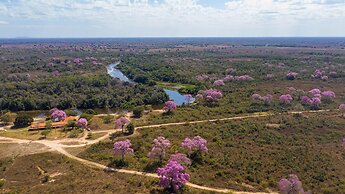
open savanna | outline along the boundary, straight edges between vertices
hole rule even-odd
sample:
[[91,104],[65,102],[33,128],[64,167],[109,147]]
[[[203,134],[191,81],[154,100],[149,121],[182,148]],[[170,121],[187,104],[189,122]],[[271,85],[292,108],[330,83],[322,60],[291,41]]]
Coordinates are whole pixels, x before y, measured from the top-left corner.
[[[126,157],[127,166],[123,168],[136,169],[142,171],[154,172],[156,168],[162,164],[146,156],[152,147],[152,140],[160,136],[164,136],[172,142],[172,146],[163,161],[167,161],[169,154],[177,152],[187,153],[186,150],[181,149],[180,145],[184,138],[199,135],[208,140],[209,153],[203,156],[203,162],[193,165],[187,170],[191,175],[191,182],[207,186],[249,190],[264,190],[268,188],[275,190],[277,182],[287,174],[296,173],[303,182],[306,188],[311,190],[315,193],[345,193],[345,174],[344,167],[345,151],[340,139],[345,136],[345,132],[343,128],[344,119],[337,113],[332,113],[272,116],[265,118],[254,118],[235,121],[219,121],[199,124],[140,129],[138,136],[130,138],[134,149],[134,155]],[[112,142],[103,142],[92,146],[78,155],[82,157],[108,165],[114,166],[119,158],[113,156]]]

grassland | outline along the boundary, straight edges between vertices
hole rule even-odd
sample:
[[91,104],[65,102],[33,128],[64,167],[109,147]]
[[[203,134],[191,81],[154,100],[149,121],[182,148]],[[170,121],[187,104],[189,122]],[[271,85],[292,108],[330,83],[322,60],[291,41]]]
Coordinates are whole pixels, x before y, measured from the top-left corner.
[[[179,152],[186,153],[180,148],[180,144],[184,138],[199,135],[208,140],[209,154],[205,156],[202,164],[193,165],[189,170],[192,182],[202,185],[248,190],[263,190],[267,188],[275,189],[277,181],[288,173],[295,173],[299,175],[307,188],[312,190],[316,193],[345,193],[344,149],[341,145],[341,138],[345,136],[343,128],[343,118],[325,114],[309,114],[302,116],[277,116],[266,118],[249,119],[240,121],[220,122],[191,125],[145,129],[140,130],[140,137],[131,138],[135,152],[135,154],[126,158],[128,162],[128,168],[152,172],[157,167],[155,161],[147,158],[147,154],[150,150],[152,140],[159,136],[164,136],[174,143],[168,154]],[[108,165],[113,165],[116,160],[112,154],[112,142],[93,145],[79,156]],[[241,183],[252,185],[255,189],[241,185]]]

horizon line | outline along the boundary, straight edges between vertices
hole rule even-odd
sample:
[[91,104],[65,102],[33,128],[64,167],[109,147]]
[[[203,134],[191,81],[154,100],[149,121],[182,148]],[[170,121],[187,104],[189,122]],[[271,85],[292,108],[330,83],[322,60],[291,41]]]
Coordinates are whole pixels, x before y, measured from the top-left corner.
[[96,37],[98,36],[90,37],[0,37],[0,39],[143,39],[147,39],[154,38],[152,39],[163,38],[172,38],[170,39],[177,38],[175,39],[182,38],[345,38],[345,34],[344,36],[138,36],[118,37]]

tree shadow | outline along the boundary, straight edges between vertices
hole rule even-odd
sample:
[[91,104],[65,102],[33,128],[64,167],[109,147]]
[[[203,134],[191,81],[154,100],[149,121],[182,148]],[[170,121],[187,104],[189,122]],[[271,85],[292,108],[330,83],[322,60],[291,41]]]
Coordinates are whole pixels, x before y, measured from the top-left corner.
[[107,167],[116,168],[121,168],[126,167],[128,166],[128,162],[124,161],[126,160],[118,159],[114,159],[109,163],[108,162]]

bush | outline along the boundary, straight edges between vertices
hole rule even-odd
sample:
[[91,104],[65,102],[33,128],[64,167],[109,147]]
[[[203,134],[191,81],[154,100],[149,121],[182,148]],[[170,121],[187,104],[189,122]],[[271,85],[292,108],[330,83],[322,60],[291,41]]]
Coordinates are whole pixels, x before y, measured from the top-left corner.
[[79,129],[75,129],[71,131],[68,137],[71,138],[77,138],[78,136],[81,132]]
[[65,110],[65,112],[67,115],[68,116],[77,116],[78,114],[79,113],[74,110],[68,109],[70,110]]
[[94,110],[92,109],[88,109],[84,112],[86,114],[95,115],[98,113]]
[[43,135],[45,139],[47,136],[50,132],[50,130],[43,130],[41,133],[42,137]]
[[93,117],[93,115],[91,114],[84,113],[80,115],[80,118],[84,118],[88,120],[89,122]]
[[47,183],[49,181],[49,177],[50,176],[46,175],[42,177],[44,178],[41,179],[41,183]]
[[30,126],[33,121],[33,117],[32,117],[28,115],[18,115],[16,119],[15,118],[14,126],[15,128],[19,128],[26,127]]
[[69,120],[66,126],[66,127],[74,129],[72,128],[76,127],[76,122],[72,120]]
[[51,125],[52,121],[50,120],[49,120],[45,122],[46,124],[46,129],[49,129],[50,131],[52,124]]
[[144,107],[140,106],[141,107],[136,107],[133,111],[133,113],[134,117],[139,118],[142,116],[144,109]]
[[127,130],[129,135],[133,134],[135,129],[134,125],[131,123],[127,125]]
[[4,180],[0,180],[0,188],[2,188],[5,183],[5,181]]

